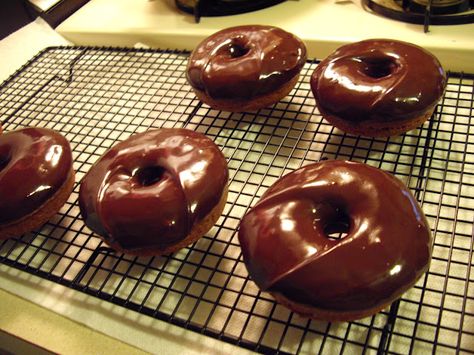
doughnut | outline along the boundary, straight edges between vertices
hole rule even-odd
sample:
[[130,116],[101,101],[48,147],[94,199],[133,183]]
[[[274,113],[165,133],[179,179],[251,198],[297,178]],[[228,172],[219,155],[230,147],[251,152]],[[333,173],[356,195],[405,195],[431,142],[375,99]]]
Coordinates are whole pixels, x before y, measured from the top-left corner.
[[172,253],[196,241],[211,228],[220,216],[226,202],[228,174],[227,162],[219,148],[207,137],[199,133],[185,129],[169,129],[163,128],[136,134],[111,148],[95,163],[82,180],[79,195],[79,202],[81,214],[87,226],[94,232],[101,237],[104,242],[117,251],[134,255],[159,255]]
[[213,108],[220,110],[238,112],[260,109],[275,103],[287,95],[293,88],[298,80],[299,74],[306,61],[306,48],[303,42],[295,36],[277,27],[256,25],[248,25],[224,29],[203,40],[194,50],[189,57],[187,68],[187,79],[199,99]]
[[[332,321],[348,321],[372,315],[388,306],[416,283],[430,265],[432,237],[425,217],[416,200],[403,183],[390,174],[362,163],[328,160],[303,167],[281,178],[267,190],[258,202],[242,219],[238,234],[244,261],[250,276],[261,290],[268,292],[279,302],[297,313],[311,318]],[[342,233],[341,238],[335,238],[333,233]]]
[[73,189],[74,181],[73,160],[70,146],[67,140],[59,133],[51,129],[30,127],[13,131],[5,132],[0,136],[0,239],[6,239],[12,237],[17,237],[40,227],[56,214],[61,207],[65,204]]
[[433,113],[436,105],[444,93],[447,81],[445,73],[438,60],[429,52],[415,45],[395,40],[376,39],[363,41],[342,46],[318,65],[311,76],[310,83],[320,113],[332,125],[350,134],[377,137],[384,137],[401,134],[422,125]]

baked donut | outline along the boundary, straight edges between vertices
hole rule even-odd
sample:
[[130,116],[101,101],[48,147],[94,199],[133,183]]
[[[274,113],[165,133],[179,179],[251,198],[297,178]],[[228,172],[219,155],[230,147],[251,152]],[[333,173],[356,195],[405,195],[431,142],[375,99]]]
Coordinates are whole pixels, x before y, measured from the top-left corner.
[[39,128],[25,128],[16,131],[4,132],[0,137],[0,239],[16,237],[40,227],[52,217],[65,203],[73,190],[74,182],[73,160],[69,143],[61,134],[51,129]]
[[[258,202],[242,219],[238,236],[249,275],[262,290],[269,292],[279,302],[298,313],[312,318],[333,321],[348,321],[369,316],[385,308],[416,283],[430,265],[432,237],[425,217],[416,200],[410,192],[400,181],[390,174],[362,163],[328,160],[303,167],[281,178],[267,190]],[[330,235],[337,232],[347,234],[339,239],[331,239]]]
[[82,180],[79,196],[80,210],[87,226],[115,250],[136,255],[154,255],[169,254],[197,240],[211,228],[220,216],[226,203],[228,173],[226,160],[217,146],[207,137],[199,133],[185,129],[157,129],[134,135],[108,150],[93,166]]
[[415,45],[395,40],[376,39],[345,45],[338,49],[318,65],[312,75],[310,82],[317,106],[323,117],[334,126],[348,133],[367,136],[383,137],[401,134],[422,125],[432,114],[446,87],[446,75],[438,60],[426,50]]
[[297,37],[277,27],[256,25],[248,25],[224,29],[203,40],[194,50],[190,56],[187,67],[187,79],[199,99],[213,108],[220,110],[240,112],[262,108],[277,102],[291,91],[297,82],[300,72],[306,61],[306,49],[304,43]]

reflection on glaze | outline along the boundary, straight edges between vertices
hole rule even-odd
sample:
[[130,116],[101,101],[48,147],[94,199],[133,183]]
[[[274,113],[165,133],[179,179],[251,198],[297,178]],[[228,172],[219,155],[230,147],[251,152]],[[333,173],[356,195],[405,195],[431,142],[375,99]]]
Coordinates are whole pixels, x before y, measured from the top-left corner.
[[421,115],[437,103],[443,94],[446,84],[446,76],[438,60],[428,52],[420,47],[406,43],[392,40],[368,40],[341,47],[320,63],[314,72],[311,79],[311,87],[322,115],[334,115],[349,121],[378,120],[383,121],[414,118]]
[[245,99],[270,92],[278,88],[299,73],[306,60],[306,48],[301,40],[289,33],[276,27],[252,25],[229,28],[218,32],[201,42],[192,53],[187,66],[187,77],[190,84],[197,90],[204,90],[211,98],[240,98]]
[[[311,306],[338,311],[368,309],[382,305],[397,298],[427,270],[430,261],[431,235],[427,222],[417,202],[402,183],[388,173],[361,163],[337,161],[327,161],[303,167],[285,176],[275,183],[241,221],[239,236],[245,262],[252,278],[262,290],[280,293],[288,299]],[[350,224],[347,229],[339,227],[335,231],[347,232],[346,237],[336,240],[328,238],[326,234],[336,232],[329,227],[346,223]]]
[[5,224],[17,220],[34,212],[56,193],[67,179],[72,166],[72,158],[70,146],[66,139],[56,131],[42,128],[26,128],[1,134],[0,137],[0,223]]
[[114,243],[118,243],[121,248],[130,250],[148,247],[165,247],[185,238],[194,224],[204,218],[218,203],[226,186],[228,177],[226,160],[216,145],[208,138],[201,134],[184,129],[160,129],[135,135],[111,148],[91,169],[81,183],[80,196],[80,208],[87,225],[95,232]]

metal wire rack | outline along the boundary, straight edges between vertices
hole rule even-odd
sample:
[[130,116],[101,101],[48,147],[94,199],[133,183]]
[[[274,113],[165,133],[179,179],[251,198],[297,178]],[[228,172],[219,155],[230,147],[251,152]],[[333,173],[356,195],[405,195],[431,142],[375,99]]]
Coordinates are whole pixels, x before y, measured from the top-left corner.
[[[40,53],[0,86],[0,117],[6,131],[28,126],[49,127],[62,132],[69,140],[73,149],[77,177],[74,192],[58,214],[39,230],[0,243],[0,262],[105,300],[200,333],[262,353],[432,353],[474,352],[473,188],[474,182],[474,75],[450,73],[446,93],[432,119],[420,128],[390,139],[373,139],[347,135],[327,124],[316,111],[308,79],[318,62],[308,61],[297,85],[290,95],[271,107],[254,112],[234,113],[216,111],[200,103],[195,97],[185,79],[187,52],[109,48],[53,47]],[[422,205],[434,233],[433,258],[429,272],[409,291],[389,308],[372,317],[348,323],[331,323],[308,320],[275,303],[269,295],[260,292],[248,277],[242,258],[236,233],[240,219],[270,185],[283,175],[303,165],[328,158],[345,159],[365,162],[393,173],[408,185]],[[191,246],[169,256],[140,258],[114,253],[84,226],[77,203],[80,180],[91,166],[109,147],[135,133],[158,127],[186,127],[206,134],[220,146],[228,160],[230,176],[229,197],[222,216],[210,232]]]

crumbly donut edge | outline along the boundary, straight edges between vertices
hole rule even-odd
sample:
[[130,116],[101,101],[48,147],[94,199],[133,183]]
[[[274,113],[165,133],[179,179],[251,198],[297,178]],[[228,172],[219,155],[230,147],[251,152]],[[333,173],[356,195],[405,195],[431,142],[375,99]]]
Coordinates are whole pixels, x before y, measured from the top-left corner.
[[348,311],[344,312],[332,311],[313,307],[291,301],[280,293],[270,292],[270,295],[280,304],[303,317],[307,317],[312,319],[333,322],[346,322],[365,318],[373,315],[381,311],[390,306],[392,302],[385,303],[381,306],[366,310]]
[[310,318],[316,320],[320,320],[332,322],[344,322],[362,319],[376,314],[389,307],[394,302],[401,298],[403,294],[407,292],[416,285],[416,284],[424,274],[428,271],[430,263],[428,263],[421,275],[408,284],[405,285],[396,292],[396,295],[389,300],[376,307],[351,311],[338,311],[319,308],[292,301],[280,293],[272,291],[267,292],[274,298],[276,302],[286,307],[301,316]]
[[217,110],[233,112],[254,111],[270,106],[278,102],[289,94],[296,85],[299,78],[299,74],[297,74],[289,81],[274,91],[264,95],[261,95],[250,100],[214,99],[209,96],[203,91],[193,88],[194,91],[198,99],[212,108]]
[[364,121],[355,123],[345,120],[333,115],[322,114],[323,118],[333,126],[347,133],[354,135],[359,135],[369,137],[387,137],[400,135],[423,125],[433,115],[436,105],[424,114],[420,116],[411,119],[386,122]]
[[208,232],[215,224],[220,217],[226,205],[228,192],[228,187],[226,186],[218,203],[206,216],[206,217],[194,225],[187,237],[178,243],[165,248],[151,247],[130,250],[122,248],[117,243],[113,243],[101,236],[99,236],[104,242],[106,244],[117,252],[138,256],[158,256],[171,254],[193,243],[198,240]]

